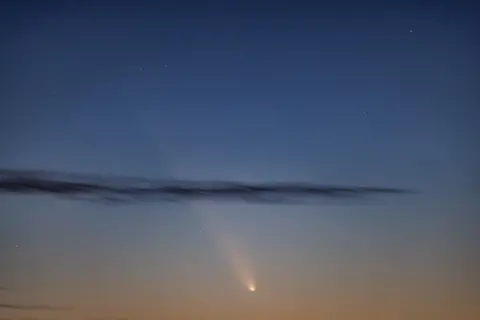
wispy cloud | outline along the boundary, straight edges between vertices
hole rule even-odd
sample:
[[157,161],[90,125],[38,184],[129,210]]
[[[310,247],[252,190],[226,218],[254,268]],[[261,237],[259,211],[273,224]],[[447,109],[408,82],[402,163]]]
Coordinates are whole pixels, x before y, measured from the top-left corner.
[[60,306],[40,305],[31,305],[11,304],[0,304],[0,309],[7,309],[22,310],[49,311],[66,311],[73,310],[73,307],[65,306]]

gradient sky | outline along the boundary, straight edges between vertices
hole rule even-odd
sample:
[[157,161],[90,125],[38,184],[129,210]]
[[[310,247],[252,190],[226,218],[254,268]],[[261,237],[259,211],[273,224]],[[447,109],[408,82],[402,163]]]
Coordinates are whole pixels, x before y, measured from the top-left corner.
[[[119,0],[115,6],[82,4],[42,5],[27,1],[1,9],[0,168],[25,168],[170,178],[258,181],[305,181],[329,184],[364,185],[410,188],[421,191],[418,195],[379,199],[374,205],[288,206],[201,203],[107,206],[42,197],[2,196],[0,209],[0,299],[1,304],[72,306],[74,311],[15,310],[0,307],[0,316],[75,319],[114,317],[138,319],[384,319],[426,318],[467,319],[474,311],[469,304],[476,297],[473,252],[479,243],[474,238],[478,211],[478,143],[474,138],[479,117],[479,100],[474,85],[479,83],[477,8],[437,2],[422,5],[345,2],[334,5],[281,3],[205,5],[195,2],[172,5],[128,5]],[[259,290],[251,295],[242,284],[239,264],[249,264]]]

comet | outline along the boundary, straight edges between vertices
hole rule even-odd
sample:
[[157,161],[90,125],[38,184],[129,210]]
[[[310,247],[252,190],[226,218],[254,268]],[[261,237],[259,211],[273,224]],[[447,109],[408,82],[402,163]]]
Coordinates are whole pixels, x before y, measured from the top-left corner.
[[[253,293],[257,290],[256,285],[255,273],[251,259],[239,242],[221,221],[221,216],[211,211],[218,211],[218,207],[215,209],[209,206],[205,207],[196,203],[192,208],[202,220],[204,224],[204,228],[209,231],[220,250],[221,250],[228,261],[232,270],[233,275],[240,284],[246,287],[248,291]],[[146,134],[147,132],[148,137],[153,137],[157,136],[156,130],[151,131],[154,127],[148,125],[148,122],[144,123],[143,119],[139,119],[141,124],[141,129],[147,129]],[[163,154],[162,149],[156,144],[156,150],[159,154]],[[131,117],[136,117],[133,113]],[[165,68],[168,66],[165,63]]]
[[236,240],[231,231],[232,230],[228,230],[227,226],[221,223],[221,217],[214,212],[209,208],[202,208],[197,205],[196,210],[203,219],[206,228],[209,229],[217,244],[227,259],[233,272],[233,274],[242,285],[250,292],[256,292],[256,283],[254,269],[251,260],[242,247],[237,238]]

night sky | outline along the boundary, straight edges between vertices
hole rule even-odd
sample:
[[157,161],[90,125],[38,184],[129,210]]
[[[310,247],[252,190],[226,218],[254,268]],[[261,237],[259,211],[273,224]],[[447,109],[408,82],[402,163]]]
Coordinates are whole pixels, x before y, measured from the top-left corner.
[[[0,9],[0,168],[57,170],[61,171],[200,180],[293,181],[348,185],[375,185],[419,190],[415,195],[380,198],[373,203],[320,206],[290,206],[231,203],[142,204],[125,206],[109,206],[44,197],[4,195],[0,198],[0,317],[14,319],[29,316],[56,319],[126,318],[133,319],[472,319],[474,299],[478,299],[474,271],[479,202],[479,146],[478,141],[479,97],[475,90],[480,82],[478,6],[438,1],[424,4],[347,2],[332,4],[289,2],[247,2],[152,4],[117,2],[113,5],[83,2],[23,1]],[[256,293],[247,291],[247,281],[255,281]],[[40,307],[70,307],[74,309],[46,310]]]

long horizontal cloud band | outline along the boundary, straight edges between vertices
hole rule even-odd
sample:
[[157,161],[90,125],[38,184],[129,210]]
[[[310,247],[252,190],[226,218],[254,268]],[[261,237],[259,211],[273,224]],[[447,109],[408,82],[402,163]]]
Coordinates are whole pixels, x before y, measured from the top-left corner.
[[28,194],[43,193],[82,198],[93,200],[97,199],[111,201],[126,201],[159,200],[168,201],[204,199],[221,199],[266,202],[280,202],[291,197],[305,197],[356,198],[363,196],[377,194],[402,194],[411,193],[412,191],[398,188],[353,186],[330,186],[302,183],[256,183],[222,182],[174,181],[159,181],[137,178],[126,178],[89,175],[71,174],[58,172],[38,171],[0,170],[0,193],[13,193]]

